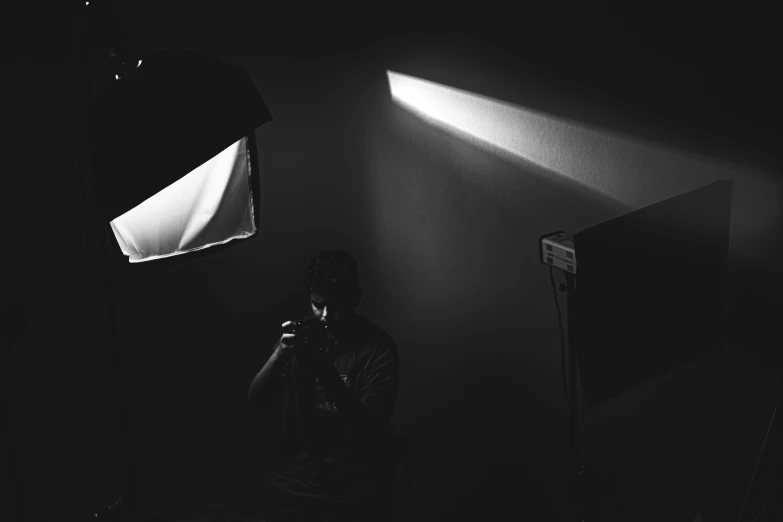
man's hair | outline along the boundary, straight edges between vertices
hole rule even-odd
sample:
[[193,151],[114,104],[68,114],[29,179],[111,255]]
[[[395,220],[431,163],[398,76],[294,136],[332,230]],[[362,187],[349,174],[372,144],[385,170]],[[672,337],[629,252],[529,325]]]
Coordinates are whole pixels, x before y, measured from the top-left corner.
[[308,293],[314,292],[322,294],[351,293],[358,289],[359,281],[357,264],[354,258],[344,250],[325,250],[312,259],[305,271],[303,282],[303,289]]

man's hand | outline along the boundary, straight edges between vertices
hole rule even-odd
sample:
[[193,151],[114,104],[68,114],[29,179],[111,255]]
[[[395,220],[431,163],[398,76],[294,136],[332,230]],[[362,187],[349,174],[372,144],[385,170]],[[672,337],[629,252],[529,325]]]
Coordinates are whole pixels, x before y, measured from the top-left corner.
[[[309,341],[296,333],[283,333],[281,337],[276,351],[278,355],[283,358],[289,358],[293,356],[297,356],[303,361],[308,364],[333,364],[334,360],[334,349],[330,346],[324,346],[320,343],[316,344]],[[294,322],[288,321],[281,326],[285,329]]]
[[[283,333],[276,349],[276,353],[281,357],[285,358],[289,358],[295,355],[301,356],[306,355],[315,351],[315,348],[303,338],[295,333]],[[292,321],[286,321],[282,326],[284,329],[292,324]]]

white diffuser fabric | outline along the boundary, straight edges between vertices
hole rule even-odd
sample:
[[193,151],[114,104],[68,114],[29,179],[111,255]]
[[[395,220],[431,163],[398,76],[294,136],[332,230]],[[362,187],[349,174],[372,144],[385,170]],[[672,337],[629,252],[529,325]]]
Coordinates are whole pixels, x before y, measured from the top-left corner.
[[253,214],[253,203],[250,179],[250,161],[246,137],[236,142],[214,157],[169,186],[111,222],[111,226],[121,249],[131,263],[147,261],[189,252],[251,236],[256,232]]

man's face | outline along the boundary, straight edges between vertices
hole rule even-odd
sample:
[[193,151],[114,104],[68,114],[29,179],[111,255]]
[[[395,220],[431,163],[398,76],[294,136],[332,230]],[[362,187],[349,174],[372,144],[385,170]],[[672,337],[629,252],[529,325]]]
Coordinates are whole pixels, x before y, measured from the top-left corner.
[[310,295],[310,302],[313,315],[321,321],[327,324],[337,332],[350,321],[355,314],[355,296],[334,294],[332,295],[313,292]]

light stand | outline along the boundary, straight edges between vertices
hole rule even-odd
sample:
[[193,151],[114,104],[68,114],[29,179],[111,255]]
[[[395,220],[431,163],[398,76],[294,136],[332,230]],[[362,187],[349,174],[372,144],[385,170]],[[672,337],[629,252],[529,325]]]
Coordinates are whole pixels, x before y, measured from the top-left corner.
[[567,301],[568,341],[568,372],[569,382],[568,387],[569,415],[569,444],[570,448],[569,457],[570,470],[569,477],[569,503],[574,509],[572,520],[579,522],[583,522],[584,518],[580,512],[583,507],[577,499],[581,483],[584,479],[584,467],[581,461],[581,433],[578,427],[578,413],[577,376],[576,352],[571,341],[570,326],[573,310],[573,293],[575,286],[576,275],[565,272],[566,282],[560,285],[559,290],[565,292]]
[[[115,385],[114,389],[118,415],[123,441],[123,446],[127,470],[126,481],[124,493],[94,514],[96,520],[117,520],[126,512],[132,521],[140,521],[140,509],[138,493],[137,476],[135,466],[135,453],[129,426],[125,397],[125,376],[122,369],[116,306],[115,270],[110,251],[111,232],[108,224],[101,227],[99,221],[98,226],[99,249],[101,253],[104,295],[107,308],[109,327],[111,359]],[[102,433],[106,431],[104,426]]]
[[582,434],[578,426],[577,358],[575,346],[570,335],[573,313],[573,293],[575,288],[576,276],[565,271],[566,282],[559,286],[559,291],[566,293],[567,327],[568,365],[568,393],[569,415],[569,462],[568,485],[568,505],[572,508],[571,521],[576,522],[591,522],[587,517],[587,492],[591,489],[588,481],[593,478],[588,476],[588,471],[581,458]]
[[[576,363],[578,358],[584,401],[590,410],[670,370],[713,353],[720,344],[724,315],[726,264],[729,246],[733,184],[731,180],[718,180],[696,189],[682,193],[570,234],[561,231],[540,237],[541,263],[562,269],[566,273],[569,315],[571,438],[571,481],[569,489],[573,520],[591,522],[605,519],[600,502],[607,500],[597,486],[610,486],[604,479],[617,483],[611,472],[606,476],[581,460],[577,416]],[[579,273],[578,293],[574,284]],[[635,345],[628,350],[629,340]]]
[[[116,270],[112,261],[111,248],[112,235],[108,221],[100,204],[96,207],[95,234],[98,244],[104,301],[107,313],[109,340],[109,347],[118,420],[121,433],[126,470],[126,480],[121,494],[106,505],[98,509],[93,515],[95,520],[110,520],[129,519],[135,521],[140,520],[140,509],[135,461],[135,450],[130,432],[125,395],[125,379],[121,358],[117,312],[116,289]],[[132,73],[138,65],[138,55],[135,48],[119,25],[115,23],[110,14],[110,3],[99,0],[85,4],[89,30],[99,46],[103,46],[108,55],[109,63],[116,80],[120,79]],[[105,441],[106,433],[106,413],[101,413],[101,440]],[[85,75],[85,103],[89,105],[89,75]],[[85,55],[84,59],[89,63],[89,59]]]
[[[94,96],[84,93],[88,106],[88,133],[96,211],[95,229],[100,255],[105,304],[108,315],[112,369],[119,425],[122,434],[127,481],[120,496],[94,514],[96,519],[140,521],[140,508],[135,446],[132,441],[127,409],[125,367],[120,341],[117,284],[129,270],[142,274],[172,267],[221,252],[235,243],[234,239],[258,237],[260,188],[254,131],[273,118],[247,72],[215,58],[191,51],[169,49],[140,54],[117,22],[111,19],[106,2],[100,0],[87,6],[94,42],[108,57],[113,77]],[[126,213],[157,195],[227,150],[238,151],[234,157],[237,167],[221,172],[214,184],[204,183],[198,186],[210,188],[207,198],[212,206],[193,215],[212,217],[205,223],[198,221],[191,229],[175,231],[179,235],[174,245],[186,244],[187,248],[157,252],[159,257],[130,265],[128,253],[118,243],[121,234],[113,223]],[[159,214],[146,216],[138,226],[156,240],[163,217]],[[205,176],[214,172],[208,167],[198,172]],[[225,190],[215,199],[218,186]]]
[[[572,509],[572,519],[576,522],[585,522],[584,512],[585,508],[581,499],[585,490],[586,470],[581,458],[581,449],[582,435],[578,425],[577,360],[575,347],[571,337],[571,324],[573,324],[573,297],[576,281],[576,256],[572,236],[564,231],[560,230],[539,237],[539,260],[550,268],[550,278],[552,268],[556,267],[564,272],[566,281],[559,286],[559,291],[566,293],[567,326],[568,368],[567,400],[569,407],[569,454],[568,485],[568,504]],[[554,288],[554,278],[552,282]]]

